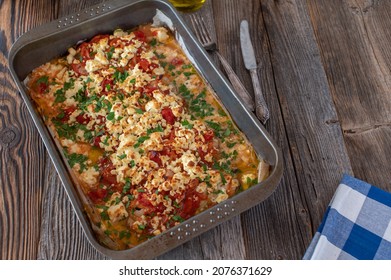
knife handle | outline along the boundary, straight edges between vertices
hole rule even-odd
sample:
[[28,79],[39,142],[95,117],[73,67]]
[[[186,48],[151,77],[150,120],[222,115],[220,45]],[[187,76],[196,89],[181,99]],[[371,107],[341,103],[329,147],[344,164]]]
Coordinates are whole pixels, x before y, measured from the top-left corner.
[[216,53],[232,85],[238,94],[240,98],[244,103],[244,104],[248,110],[253,111],[254,111],[254,102],[250,94],[246,89],[230,65],[222,55],[217,51],[216,52]]
[[252,69],[251,68],[250,73],[252,80],[254,92],[255,102],[255,111],[256,115],[260,121],[264,124],[266,123],[270,116],[269,111],[266,104],[262,91],[260,84],[260,83],[256,69]]

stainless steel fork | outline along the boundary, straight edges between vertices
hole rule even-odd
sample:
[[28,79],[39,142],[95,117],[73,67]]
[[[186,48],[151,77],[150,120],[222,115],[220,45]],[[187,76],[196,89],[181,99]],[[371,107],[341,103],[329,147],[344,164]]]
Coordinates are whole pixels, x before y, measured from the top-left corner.
[[247,109],[254,112],[254,103],[253,99],[244,86],[230,65],[222,55],[218,52],[216,42],[212,38],[209,33],[207,26],[202,18],[199,14],[195,13],[190,15],[190,19],[194,28],[195,33],[205,50],[210,51],[215,53],[219,59],[232,85],[238,94],[240,98],[243,102]]

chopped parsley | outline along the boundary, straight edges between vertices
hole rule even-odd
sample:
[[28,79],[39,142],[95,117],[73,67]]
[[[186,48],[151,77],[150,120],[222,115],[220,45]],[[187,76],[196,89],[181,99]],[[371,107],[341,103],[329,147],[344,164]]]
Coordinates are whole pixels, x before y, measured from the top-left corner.
[[136,108],[135,110],[137,114],[142,114],[145,112],[140,108]]
[[65,101],[66,100],[65,93],[63,89],[58,89],[54,94],[55,98],[54,103],[61,103]]
[[184,98],[188,105],[188,107],[190,111],[194,117],[197,117],[202,119],[208,116],[212,116],[214,112],[214,109],[212,105],[211,105],[205,100],[206,96],[206,91],[204,90],[195,97],[190,91],[183,83],[178,89],[180,95]]
[[227,147],[230,148],[232,148],[238,143],[234,142],[226,142]]
[[157,41],[156,38],[154,38],[150,41],[150,45],[152,46],[156,46],[157,45]]
[[87,98],[88,99],[85,93],[86,88],[84,87],[80,89],[79,89],[75,96],[72,97],[76,100],[75,101],[79,103],[79,104],[82,103],[86,102]]
[[214,111],[214,107],[205,101],[206,94],[205,90],[204,90],[193,99],[189,104],[189,109],[193,114],[196,117],[198,117],[202,119],[208,116],[212,116]]
[[160,54],[155,51],[154,52],[154,53],[158,59],[163,59],[167,57],[163,54]]
[[65,90],[63,91],[66,91],[70,89],[74,88],[74,79],[70,79],[70,80],[69,82],[65,82],[64,85],[63,89]]
[[114,201],[112,202],[116,205],[118,205],[121,201],[120,197],[116,197]]
[[156,132],[164,132],[164,130],[161,125],[159,125],[155,128],[149,129],[147,129],[147,136],[148,136],[153,133]]
[[114,112],[110,112],[106,117],[106,119],[113,122],[115,118],[115,113]]
[[172,217],[172,221],[173,220],[177,222],[182,222],[186,220],[181,217],[182,216],[177,215],[175,215]]
[[112,58],[115,50],[114,46],[112,46],[107,53],[107,57],[110,61]]
[[182,69],[191,69],[194,67],[190,64],[186,64],[182,66]]
[[128,178],[125,179],[125,184],[123,188],[122,193],[124,194],[130,191],[131,185],[130,179]]
[[114,72],[113,77],[114,81],[118,83],[118,82],[123,83],[129,75],[129,73],[125,70],[122,72],[121,73],[118,69]]
[[193,128],[193,124],[192,124],[187,120],[185,120],[181,122],[182,126],[188,129],[192,129]]
[[187,77],[191,76],[192,75],[196,73],[193,72],[183,72],[183,74]]
[[126,158],[126,154],[125,153],[123,154],[118,156],[118,158],[122,160],[122,159]]
[[142,143],[151,138],[148,136],[142,136],[137,139],[137,143],[135,145],[134,143],[134,148],[138,148]]
[[104,220],[109,220],[110,219],[108,214],[107,211],[104,211],[100,213],[100,215],[103,221]]
[[233,127],[232,122],[226,122],[227,127],[223,127],[221,124],[211,121],[205,121],[209,127],[213,129],[215,135],[219,138],[223,140],[224,140],[224,138],[229,136],[232,133],[237,134],[237,130]]
[[223,173],[221,172],[223,171],[220,171],[220,175],[223,186],[224,185],[228,184],[227,183],[226,179],[225,178]]
[[214,191],[213,194],[222,194],[226,193],[222,190],[216,190],[218,191]]
[[70,125],[61,121],[62,120],[57,118],[59,117],[55,118],[52,118],[52,122],[60,138],[64,138],[72,140],[76,140],[76,134],[78,130],[78,129],[77,125]]
[[73,168],[77,163],[80,166],[79,173],[81,173],[87,168],[86,163],[86,162],[88,159],[88,157],[82,154],[79,154],[75,153],[69,154],[66,152],[64,152],[65,156],[66,157],[71,168]]
[[258,182],[258,178],[252,179],[249,177],[247,177],[246,182],[246,183],[248,186],[249,187],[250,187],[257,184]]
[[49,77],[47,76],[41,76],[41,77],[37,79],[35,83],[38,85],[43,84],[47,86],[48,84],[49,86]]
[[107,97],[103,96],[99,98],[96,98],[92,99],[92,101],[96,101],[95,106],[95,107],[94,111],[97,112],[101,111],[103,109],[107,109],[105,110],[110,111],[112,107],[112,105],[110,101],[105,98]]
[[131,233],[129,231],[123,230],[124,231],[120,231],[119,234],[119,238],[122,239],[127,238],[128,240],[131,236]]

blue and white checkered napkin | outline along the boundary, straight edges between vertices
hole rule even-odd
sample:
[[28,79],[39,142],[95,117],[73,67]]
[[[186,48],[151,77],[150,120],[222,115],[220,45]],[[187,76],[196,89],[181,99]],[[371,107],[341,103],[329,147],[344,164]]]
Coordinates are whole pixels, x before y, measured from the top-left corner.
[[350,260],[355,259],[367,260],[376,259],[384,259],[391,260],[391,194],[367,183],[345,174],[328,208],[321,224],[305,254],[303,259],[320,259],[327,260],[346,259]]

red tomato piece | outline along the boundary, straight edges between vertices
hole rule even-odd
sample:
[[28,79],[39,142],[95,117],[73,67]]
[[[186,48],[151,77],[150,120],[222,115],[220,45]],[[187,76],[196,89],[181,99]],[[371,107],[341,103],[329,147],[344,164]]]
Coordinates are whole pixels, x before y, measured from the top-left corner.
[[166,139],[170,140],[169,141],[169,142],[173,142],[175,139],[175,129],[172,129],[170,133]]
[[147,195],[143,193],[140,193],[138,196],[138,201],[140,205],[145,207],[152,208],[153,206],[150,201]]
[[138,194],[137,199],[136,206],[144,210],[144,214],[148,214],[154,211],[155,211],[155,207],[152,204],[148,197],[149,196],[143,193],[139,193],[141,194]]
[[110,40],[109,43],[110,46],[118,47],[121,46],[121,48],[123,44],[121,43],[123,43],[121,39],[119,38],[114,38]]
[[100,34],[102,35],[97,35],[90,40],[90,43],[97,43],[101,40],[107,38],[109,38],[109,35],[107,34]]
[[149,61],[147,59],[142,58],[141,60],[140,58],[139,65],[141,69],[143,69],[146,73],[149,69],[150,64]]
[[108,192],[106,189],[103,189],[99,188],[99,189],[91,191],[88,194],[89,198],[91,199],[93,203],[97,203],[103,201],[103,199],[107,196]]
[[98,136],[94,138],[93,141],[93,145],[96,147],[100,147],[101,140],[101,136]]
[[88,116],[84,114],[80,114],[82,115],[78,115],[76,118],[76,121],[81,124],[86,125],[90,122],[91,118]]
[[203,135],[206,142],[209,142],[213,140],[214,136],[214,132],[213,130],[209,130],[207,131],[203,134]]
[[205,156],[208,154],[209,154],[213,157],[211,158],[215,158],[217,151],[214,147],[213,142],[208,142],[207,145],[207,150],[205,153],[200,146],[198,149],[198,153],[202,161],[208,165],[212,164],[211,163],[209,159],[209,162],[205,160]]
[[117,185],[118,183],[115,175],[110,172],[116,168],[114,166],[110,159],[106,157],[106,158],[101,159],[100,163],[101,175],[100,182],[105,185],[111,186],[112,185]]
[[101,85],[102,89],[102,93],[104,94],[109,92],[113,89],[114,83],[114,81],[113,80],[106,77],[102,82]]
[[178,66],[183,64],[184,62],[182,59],[175,57],[171,60],[171,64],[175,66]]
[[162,166],[162,161],[161,161],[159,152],[155,151],[150,151],[149,154],[149,159],[155,162],[160,166]]
[[84,42],[78,47],[78,48],[83,59],[83,61],[86,60],[91,59],[90,53],[91,53],[90,45],[88,43]]
[[70,116],[76,109],[74,106],[69,106],[71,107],[64,108],[63,111],[64,115],[61,119],[62,122],[67,122],[69,120]]
[[151,98],[152,96],[152,92],[158,89],[158,87],[156,86],[150,85],[146,85],[143,89],[142,91],[144,91],[142,92],[150,96]]
[[166,107],[163,108],[161,113],[163,118],[165,119],[168,124],[173,125],[174,125],[174,124],[176,120],[176,118],[173,113],[171,109],[172,108]]
[[46,93],[49,87],[49,86],[47,81],[41,81],[36,83],[36,89],[38,92],[38,93],[42,94]]
[[97,115],[96,125],[100,126],[104,125],[106,121],[106,117],[101,115],[99,115],[98,117]]
[[166,207],[162,202],[158,204],[155,208],[155,212],[159,213],[163,213],[166,209]]
[[205,161],[205,157],[206,153],[203,151],[201,147],[198,147],[198,153],[202,161]]
[[89,74],[88,73],[86,69],[85,68],[85,63],[81,63],[83,62],[79,63],[72,63],[71,65],[72,69],[76,74],[80,76],[81,75],[85,76]]
[[193,179],[188,185],[184,195],[184,198],[182,202],[182,206],[181,210],[179,214],[183,219],[187,219],[193,216],[196,212],[200,205],[202,198],[201,194],[198,193],[195,189],[199,184],[199,180],[197,179]]
[[144,32],[139,30],[133,32],[137,40],[144,42],[146,42],[146,36]]
[[128,67],[133,68],[135,67],[138,62],[139,64],[140,59],[140,56],[136,56],[138,55],[134,56],[135,57],[131,58],[128,64]]
[[116,175],[112,174],[111,172],[114,168],[113,166],[112,168],[106,167],[102,172],[102,174],[100,182],[105,185],[116,185],[117,183]]
[[149,67],[151,71],[159,67],[159,65],[155,63],[151,63]]
[[162,155],[168,156],[171,160],[174,160],[178,158],[178,156],[174,150],[175,149],[173,149],[169,146],[164,146],[162,151],[159,153]]

